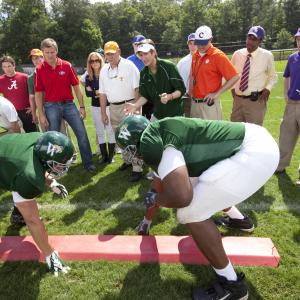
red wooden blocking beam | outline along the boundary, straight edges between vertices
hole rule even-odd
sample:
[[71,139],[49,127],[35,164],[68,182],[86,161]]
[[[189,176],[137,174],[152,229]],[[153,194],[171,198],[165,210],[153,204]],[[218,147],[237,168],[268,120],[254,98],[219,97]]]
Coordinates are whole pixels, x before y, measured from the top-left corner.
[[[204,256],[200,253],[193,240],[190,236],[134,236],[112,235],[72,235],[70,236],[49,236],[50,243],[59,253],[63,259],[75,261],[92,260],[132,261],[143,262],[179,263],[194,264],[206,264],[208,263]],[[222,240],[226,252],[233,264],[245,266],[267,266],[276,267],[279,263],[280,257],[270,238],[242,237],[224,237]],[[38,249],[30,236],[26,237],[14,236],[5,236],[0,238],[0,260],[5,261],[36,260],[44,260],[43,256]]]

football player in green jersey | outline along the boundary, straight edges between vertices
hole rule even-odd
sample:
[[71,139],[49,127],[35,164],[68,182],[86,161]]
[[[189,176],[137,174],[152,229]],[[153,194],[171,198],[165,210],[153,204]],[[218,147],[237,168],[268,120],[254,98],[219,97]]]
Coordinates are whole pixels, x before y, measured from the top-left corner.
[[193,291],[193,299],[248,299],[248,292],[243,273],[236,273],[224,250],[219,232],[211,217],[215,213],[244,201],[265,184],[275,171],[279,160],[279,151],[276,142],[266,129],[254,124],[213,121],[179,117],[167,118],[151,123],[142,116],[130,115],[122,121],[116,131],[116,141],[123,150],[124,156],[130,161],[141,158],[154,169],[161,181],[161,187],[160,192],[149,191],[145,196],[144,203],[147,208],[158,206],[177,208],[177,218],[180,223],[187,225],[198,247],[208,260],[217,274],[217,281],[213,287],[208,289],[198,288]]
[[45,256],[49,269],[56,277],[59,272],[66,273],[69,271],[69,267],[65,266],[58,254],[51,246],[48,241],[47,233],[44,225],[40,218],[37,204],[35,197],[41,194],[45,191],[46,186],[50,187],[53,192],[64,198],[68,195],[66,188],[55,180],[56,177],[60,177],[67,172],[72,160],[74,148],[70,140],[63,134],[53,131],[42,133],[12,134],[0,137],[0,162],[1,166],[0,171],[0,188],[12,191],[14,204],[22,214],[30,232],[36,244]]

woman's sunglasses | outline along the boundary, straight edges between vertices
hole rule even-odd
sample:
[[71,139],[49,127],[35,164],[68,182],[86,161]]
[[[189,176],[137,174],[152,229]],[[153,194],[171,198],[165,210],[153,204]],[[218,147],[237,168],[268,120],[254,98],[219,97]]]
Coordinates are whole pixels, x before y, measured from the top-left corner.
[[93,60],[92,59],[89,61],[92,65],[92,63],[100,62],[100,60],[99,59]]

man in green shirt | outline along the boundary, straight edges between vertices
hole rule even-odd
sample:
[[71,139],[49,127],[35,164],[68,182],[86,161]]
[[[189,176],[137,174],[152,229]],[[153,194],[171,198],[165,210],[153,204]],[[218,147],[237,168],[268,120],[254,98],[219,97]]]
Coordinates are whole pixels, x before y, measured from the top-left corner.
[[5,190],[12,191],[13,200],[15,205],[21,213],[36,244],[45,256],[50,271],[57,276],[59,272],[67,273],[69,268],[65,266],[58,254],[51,246],[48,241],[47,233],[43,223],[40,218],[37,204],[35,197],[43,193],[48,185],[52,191],[62,197],[66,197],[68,193],[65,187],[57,182],[54,178],[61,176],[67,172],[70,165],[74,150],[72,143],[65,135],[54,131],[44,133],[11,134],[0,137],[0,188]]
[[183,80],[178,71],[176,65],[170,61],[161,59],[158,59],[156,50],[153,44],[144,42],[140,44],[137,49],[137,54],[141,59],[145,65],[140,74],[139,90],[140,98],[134,103],[127,103],[125,108],[129,114],[139,110],[143,105],[149,101],[153,104],[153,114],[150,121],[153,121],[167,117],[182,116],[183,114],[183,106],[182,97],[185,93],[186,89]]
[[279,160],[279,150],[275,141],[265,128],[253,124],[235,123],[220,121],[213,121],[181,117],[167,118],[151,123],[144,117],[137,115],[132,115],[123,120],[116,131],[116,141],[123,150],[124,157],[129,161],[141,158],[155,170],[160,181],[160,187],[147,193],[143,202],[147,208],[158,206],[177,208],[177,218],[180,223],[187,225],[199,249],[208,260],[217,274],[217,282],[211,289],[196,288],[193,292],[193,299],[248,299],[248,292],[243,273],[236,273],[226,254],[222,244],[220,233],[211,218],[213,214],[243,201],[249,197],[265,184],[275,171]]

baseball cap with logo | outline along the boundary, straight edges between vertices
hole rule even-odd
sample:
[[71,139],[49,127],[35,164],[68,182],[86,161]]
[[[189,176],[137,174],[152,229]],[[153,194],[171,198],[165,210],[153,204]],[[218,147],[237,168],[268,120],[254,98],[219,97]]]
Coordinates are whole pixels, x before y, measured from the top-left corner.
[[294,36],[296,37],[300,37],[300,28],[298,28],[298,30]]
[[188,35],[187,42],[192,41],[196,40],[195,39],[195,33],[192,33]]
[[94,51],[98,53],[102,56],[104,55],[104,51],[101,47],[97,49]]
[[252,35],[256,37],[258,39],[263,40],[265,35],[265,31],[263,27],[259,26],[254,26],[250,28],[248,32],[248,35]]
[[104,52],[105,54],[110,53],[114,53],[112,54],[116,53],[119,49],[119,45],[116,42],[112,41],[107,42],[104,46]]
[[35,48],[30,51],[30,55],[28,56],[42,56],[43,58],[43,53],[40,49],[36,48]]
[[134,37],[133,37],[131,41],[132,44],[141,42],[146,39],[143,35],[138,35]]
[[205,25],[203,26],[201,26],[196,30],[195,35],[195,45],[207,45],[209,41],[212,37],[212,32],[211,28]]
[[152,45],[147,43],[143,43],[139,45],[138,44],[137,52],[140,52],[147,53],[151,50],[155,50],[155,47]]

